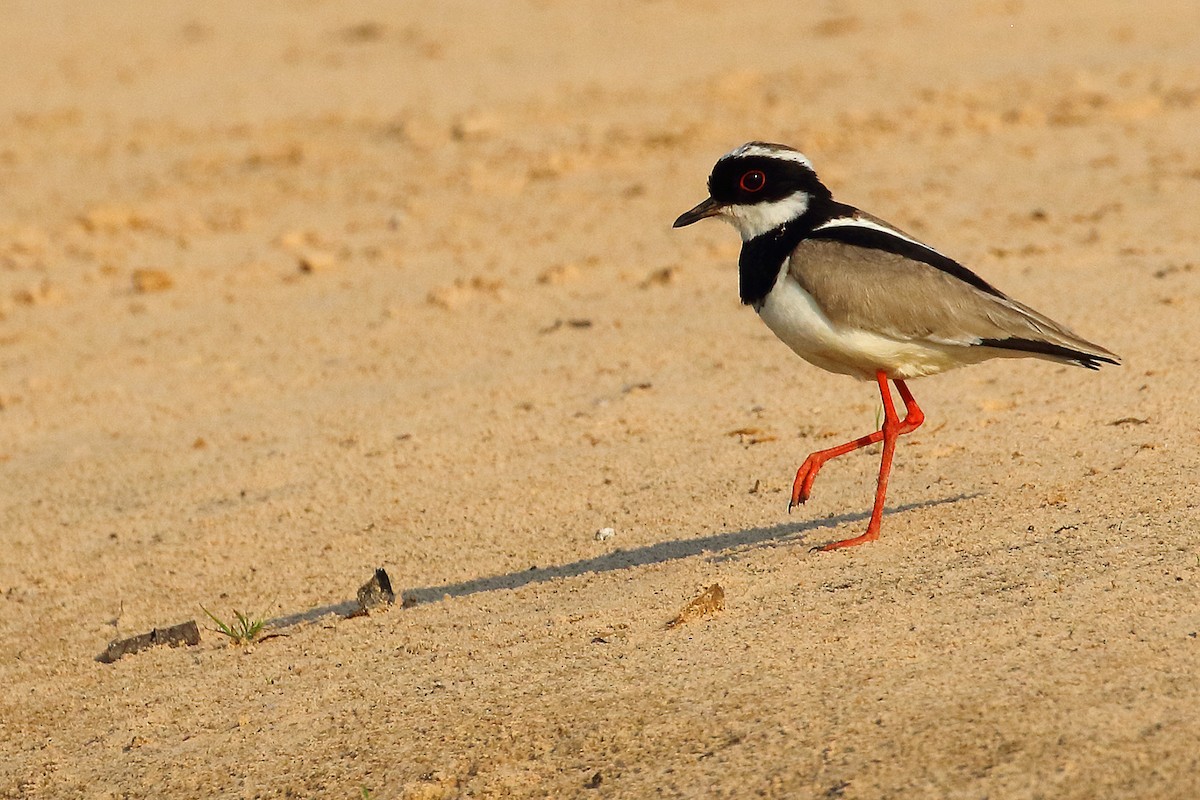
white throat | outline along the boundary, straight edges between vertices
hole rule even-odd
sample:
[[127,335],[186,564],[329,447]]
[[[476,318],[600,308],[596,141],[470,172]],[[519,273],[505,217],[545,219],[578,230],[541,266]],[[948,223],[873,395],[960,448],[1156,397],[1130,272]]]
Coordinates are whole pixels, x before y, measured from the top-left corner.
[[743,241],[749,241],[803,215],[809,207],[809,196],[806,192],[801,191],[777,201],[765,203],[730,205],[720,211],[719,215],[737,229],[741,235]]

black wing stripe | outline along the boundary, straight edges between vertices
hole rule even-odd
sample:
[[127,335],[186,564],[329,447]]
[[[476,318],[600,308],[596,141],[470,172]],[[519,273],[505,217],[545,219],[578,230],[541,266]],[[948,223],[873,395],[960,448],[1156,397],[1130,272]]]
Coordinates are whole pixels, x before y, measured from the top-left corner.
[[1003,294],[980,277],[959,263],[925,246],[882,230],[855,224],[843,224],[820,228],[811,232],[807,238],[835,241],[850,245],[887,252],[927,264],[995,297],[1005,298]]
[[1100,361],[1116,365],[1120,362],[1110,357],[1085,352],[1039,340],[1011,337],[1003,339],[983,339],[977,344],[981,346],[1025,352],[1049,356],[1063,360],[1072,362],[1093,370],[1099,369]]

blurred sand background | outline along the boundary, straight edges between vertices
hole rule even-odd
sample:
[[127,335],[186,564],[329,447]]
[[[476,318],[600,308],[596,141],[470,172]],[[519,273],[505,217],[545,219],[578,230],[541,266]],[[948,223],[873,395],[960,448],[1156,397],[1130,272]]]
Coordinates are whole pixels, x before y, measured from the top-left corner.
[[[375,797],[1181,798],[1200,795],[1200,526],[1197,370],[1200,366],[1200,7],[1192,0],[1144,2],[760,3],[510,0],[425,3],[10,2],[0,43],[0,797]],[[930,422],[900,445],[881,542],[828,555],[809,548],[862,531],[872,499],[877,448],[828,465],[808,506],[786,514],[791,478],[806,454],[871,430],[879,401],[872,386],[823,373],[794,357],[737,299],[737,234],[716,222],[672,232],[672,219],[701,198],[714,159],[754,138],[791,143],[807,152],[836,194],[922,236],[1010,293],[1123,355],[1126,365],[1096,373],[1032,361],[991,363],[912,384]],[[203,616],[200,604],[227,618],[235,608],[274,618],[276,638],[235,648],[207,629],[199,647],[147,651],[107,665],[93,660],[109,640]],[[384,566],[410,606],[347,621],[338,616],[376,566]],[[724,587],[725,610],[668,630],[665,623],[708,585]]]

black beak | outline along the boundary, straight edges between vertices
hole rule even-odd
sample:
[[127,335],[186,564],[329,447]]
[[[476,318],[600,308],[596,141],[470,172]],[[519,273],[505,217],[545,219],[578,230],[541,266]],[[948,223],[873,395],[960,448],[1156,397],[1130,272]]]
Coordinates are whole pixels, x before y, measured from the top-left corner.
[[710,197],[678,217],[673,224],[672,228],[678,228],[686,226],[705,218],[711,217],[719,213],[723,207],[723,205]]

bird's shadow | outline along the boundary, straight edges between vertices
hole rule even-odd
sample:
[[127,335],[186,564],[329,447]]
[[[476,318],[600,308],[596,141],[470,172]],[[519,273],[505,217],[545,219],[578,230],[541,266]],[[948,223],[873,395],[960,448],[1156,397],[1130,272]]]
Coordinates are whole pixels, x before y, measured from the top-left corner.
[[[725,560],[752,549],[802,542],[807,534],[867,519],[870,513],[858,512],[818,519],[731,531],[695,538],[675,539],[629,549],[619,549],[589,558],[555,566],[539,567],[456,582],[412,588],[402,592],[403,606],[408,606],[491,591],[515,589],[530,585],[592,573],[602,573],[667,562],[709,553],[717,560]],[[344,617],[354,615],[359,609],[358,603],[354,600],[319,607],[269,620],[268,625],[276,630],[334,614]],[[978,494],[960,494],[955,496],[902,505],[890,510],[892,514],[957,502]]]

